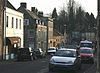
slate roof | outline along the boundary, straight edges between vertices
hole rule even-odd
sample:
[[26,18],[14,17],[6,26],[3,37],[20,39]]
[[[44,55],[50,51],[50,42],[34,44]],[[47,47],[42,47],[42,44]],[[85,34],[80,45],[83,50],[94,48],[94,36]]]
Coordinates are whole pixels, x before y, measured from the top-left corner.
[[7,6],[5,6],[14,10],[16,10],[16,8],[7,0]]
[[63,34],[62,34],[55,29],[54,29],[53,33],[54,31],[53,35],[56,36],[63,36]]
[[30,16],[34,19],[36,19],[40,20],[40,19],[36,14],[31,11],[27,9],[26,10]]
[[34,19],[36,19],[40,20],[40,19],[36,14],[29,10],[20,6],[17,10],[23,13],[27,13],[28,14]]

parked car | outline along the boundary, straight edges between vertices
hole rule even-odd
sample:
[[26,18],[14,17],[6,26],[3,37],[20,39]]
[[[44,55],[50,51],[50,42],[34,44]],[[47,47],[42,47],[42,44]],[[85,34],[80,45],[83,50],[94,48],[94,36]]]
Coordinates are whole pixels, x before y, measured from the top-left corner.
[[94,63],[94,56],[93,49],[86,47],[81,47],[80,50],[80,57],[82,62],[85,62]]
[[18,48],[17,55],[17,59],[18,61],[31,60],[31,57],[30,53],[29,48]]
[[34,51],[37,58],[41,58],[45,57],[45,52],[40,48],[36,49]]
[[50,54],[54,54],[57,50],[57,48],[55,47],[49,47],[48,50],[47,54],[48,52],[49,56]]
[[49,71],[53,71],[58,70],[56,71],[61,70],[75,71],[81,69],[81,62],[80,58],[77,53],[76,49],[69,49],[64,48],[57,50],[58,51],[54,54],[55,55],[51,57],[49,64]]

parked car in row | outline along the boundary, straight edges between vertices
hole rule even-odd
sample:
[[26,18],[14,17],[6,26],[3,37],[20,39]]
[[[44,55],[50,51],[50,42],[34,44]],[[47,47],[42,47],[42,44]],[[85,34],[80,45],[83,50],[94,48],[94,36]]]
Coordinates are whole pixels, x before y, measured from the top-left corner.
[[22,61],[27,60],[31,60],[31,56],[30,53],[29,48],[18,48],[17,53],[17,61]]
[[82,47],[87,47],[92,49],[95,50],[95,49],[94,45],[92,41],[84,40],[85,41],[80,41],[79,47],[81,48]]
[[56,71],[61,70],[75,71],[81,69],[81,60],[78,54],[77,55],[77,51],[78,50],[74,49],[60,48],[62,49],[58,49],[56,53],[55,52],[54,56],[51,57],[49,64],[49,71],[53,71],[58,70]]
[[93,63],[94,63],[94,56],[93,49],[86,47],[81,47],[80,50],[80,57],[82,62]]
[[35,54],[37,58],[41,58],[45,57],[45,52],[40,48],[36,49],[34,49]]
[[57,50],[57,48],[55,47],[49,47],[47,52],[50,56],[50,54],[54,54]]
[[17,53],[17,61],[21,61],[30,60],[35,60],[36,59],[45,57],[45,52],[43,52],[41,48],[36,49],[28,48],[18,48]]

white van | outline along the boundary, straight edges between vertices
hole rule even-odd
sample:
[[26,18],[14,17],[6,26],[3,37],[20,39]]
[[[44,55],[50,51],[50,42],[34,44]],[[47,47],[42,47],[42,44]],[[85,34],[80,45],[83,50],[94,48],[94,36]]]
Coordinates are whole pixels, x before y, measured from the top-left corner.
[[57,48],[55,47],[49,47],[48,50],[48,54],[54,54],[57,50]]
[[93,44],[92,41],[84,40],[85,41],[80,41],[79,47],[84,47],[93,48]]

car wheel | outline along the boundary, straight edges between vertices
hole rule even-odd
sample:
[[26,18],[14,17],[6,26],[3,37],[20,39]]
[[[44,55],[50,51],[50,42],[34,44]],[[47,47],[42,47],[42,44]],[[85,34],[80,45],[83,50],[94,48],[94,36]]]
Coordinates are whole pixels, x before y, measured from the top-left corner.
[[93,64],[94,64],[94,60],[91,60],[90,63]]

